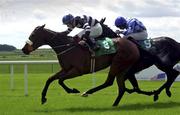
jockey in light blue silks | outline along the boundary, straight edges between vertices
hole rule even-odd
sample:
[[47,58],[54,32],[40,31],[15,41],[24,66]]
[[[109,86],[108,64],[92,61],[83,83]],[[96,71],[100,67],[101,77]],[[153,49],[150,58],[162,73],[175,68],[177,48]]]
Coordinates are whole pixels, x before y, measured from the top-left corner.
[[115,26],[120,29],[123,29],[123,31],[121,31],[117,30],[116,32],[117,34],[121,34],[125,35],[122,37],[125,38],[131,37],[135,39],[143,48],[147,48],[151,47],[151,45],[148,39],[148,35],[146,27],[144,26],[142,22],[136,19],[137,18],[126,19],[123,17],[120,16],[116,18],[115,22]]

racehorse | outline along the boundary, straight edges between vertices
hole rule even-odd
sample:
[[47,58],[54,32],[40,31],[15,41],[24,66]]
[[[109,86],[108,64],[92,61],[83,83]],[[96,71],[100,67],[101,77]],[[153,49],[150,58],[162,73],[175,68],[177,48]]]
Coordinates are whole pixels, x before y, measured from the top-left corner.
[[[167,37],[156,37],[158,38],[153,38],[151,42],[152,42],[152,47],[148,49],[148,53],[147,51],[140,48],[140,55],[141,55],[139,59],[129,70],[126,74],[125,80],[128,79],[129,79],[134,88],[134,89],[131,90],[126,88],[126,91],[130,93],[136,92],[142,94],[149,95],[153,95],[154,93],[154,101],[158,100],[158,96],[163,89],[166,88],[166,93],[170,98],[171,96],[170,87],[179,74],[179,72],[173,69],[173,66],[179,62],[180,58],[180,43],[177,42],[171,38]],[[136,79],[135,77],[135,73],[140,72],[140,71],[149,67],[153,65],[154,64],[155,64],[157,68],[158,68],[166,73],[167,77],[167,81],[158,89],[152,92],[148,92],[140,90]],[[101,88],[102,85],[95,88],[93,88],[84,93],[84,95],[91,94],[101,89]],[[117,79],[117,82],[119,86],[121,82]],[[134,39],[129,39],[132,40]]]
[[[126,74],[126,78],[118,77],[116,77],[120,92],[119,95],[123,95],[125,86],[123,80],[120,79],[129,79],[135,88],[133,91],[144,94],[149,95],[155,94],[155,98],[158,98],[158,94],[165,88],[166,88],[166,92],[169,97],[171,94],[169,90],[170,87],[174,80],[177,76],[180,73],[172,69],[173,65],[178,62],[180,56],[179,55],[179,43],[176,42],[170,38],[166,37],[158,37],[160,38],[153,39],[153,45],[154,44],[149,51],[157,55],[158,59],[154,58],[154,56],[148,54],[142,53],[144,51],[140,51],[141,55],[138,61],[130,69]],[[49,45],[53,48],[57,55],[59,61],[63,69],[47,80],[46,84],[42,93],[42,103],[46,103],[46,98],[45,98],[48,87],[53,80],[59,79],[59,84],[69,93],[78,93],[80,92],[76,89],[71,89],[66,86],[63,82],[64,80],[79,76],[83,74],[85,74],[89,73],[90,67],[89,68],[90,62],[89,63],[90,57],[90,53],[86,50],[82,50],[79,45],[75,45],[74,42],[71,37],[44,28],[44,26],[39,26],[34,30],[29,38],[30,40],[24,47],[23,49],[22,49],[25,54],[28,54],[42,45],[48,44]],[[168,79],[166,83],[160,88],[157,91],[153,92],[146,92],[139,90],[134,74],[137,72],[142,70],[154,64],[160,69],[166,72]],[[115,54],[110,54],[112,55],[96,57],[96,66],[95,71],[97,71],[107,67],[108,66],[112,63],[112,60],[116,60],[116,64],[118,62],[118,58],[114,58],[114,56],[119,57]],[[108,76],[108,80],[104,83],[103,87],[111,86],[114,80],[114,76],[112,78]],[[122,96],[118,96],[118,97],[113,105],[117,105],[119,101]],[[75,52],[79,54],[83,54],[83,56],[75,57],[73,53],[71,52]],[[72,58],[75,59],[70,61],[65,58],[68,57],[74,57]],[[124,53],[119,56],[123,55],[126,55],[123,50],[122,52]],[[90,92],[85,92],[88,94],[92,93],[89,91]],[[78,65],[80,62],[80,66]],[[122,44],[121,47],[123,46]]]
[[[47,101],[46,96],[47,91],[50,84],[55,80],[59,80],[58,83],[64,88],[67,93],[79,93],[79,91],[78,90],[74,88],[72,89],[68,87],[64,84],[64,80],[69,79],[86,74],[90,73],[90,69],[91,53],[80,46],[75,43],[72,37],[44,28],[45,25],[41,26],[39,26],[34,29],[25,45],[22,49],[22,51],[26,54],[28,54],[43,45],[49,45],[54,50],[57,55],[57,57],[62,69],[54,75],[48,78],[48,79],[42,92],[42,96],[41,101],[43,105],[46,101]],[[116,47],[117,45],[117,52],[112,54],[95,57],[96,62],[95,65],[95,71],[98,71],[107,67],[111,64],[107,80],[104,86],[105,87],[112,85],[115,78],[115,77],[120,81],[119,94],[124,94],[125,89],[124,82],[124,75],[133,64],[138,61],[138,60],[140,56],[139,51],[136,45],[132,42],[126,39],[121,39],[117,38],[114,40]],[[117,105],[121,97],[118,94],[118,96],[113,105]]]
[[126,75],[128,79],[131,75],[131,79],[130,80],[134,82],[134,90],[129,90],[130,93],[135,92],[148,95],[152,95],[153,93],[145,92],[139,90],[138,83],[137,85],[136,80],[133,80],[132,78],[135,78],[135,73],[136,73],[144,69],[153,65],[154,64],[161,70],[165,72],[167,76],[167,81],[158,89],[154,91],[154,97],[154,101],[158,100],[158,96],[163,89],[166,88],[166,93],[170,98],[171,96],[170,87],[179,74],[179,72],[173,69],[173,66],[179,62],[180,58],[180,43],[177,42],[171,38],[167,37],[159,37],[152,39],[152,47],[148,49],[149,52],[157,56],[158,57],[154,57],[149,55],[142,55],[140,61],[131,68]]

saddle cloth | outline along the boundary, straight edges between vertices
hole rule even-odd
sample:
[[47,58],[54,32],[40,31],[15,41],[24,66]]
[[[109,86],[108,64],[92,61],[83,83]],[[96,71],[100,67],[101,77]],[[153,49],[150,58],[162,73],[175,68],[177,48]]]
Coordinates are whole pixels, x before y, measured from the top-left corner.
[[98,40],[97,39],[96,44],[100,46],[100,49],[95,52],[95,56],[99,56],[103,55],[116,53],[117,49],[113,42],[111,38],[106,37],[106,38],[102,40]]

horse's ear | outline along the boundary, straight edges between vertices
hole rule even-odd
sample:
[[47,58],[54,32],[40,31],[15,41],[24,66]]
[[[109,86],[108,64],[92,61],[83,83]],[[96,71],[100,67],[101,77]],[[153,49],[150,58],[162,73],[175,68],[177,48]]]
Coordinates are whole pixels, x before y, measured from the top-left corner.
[[45,26],[45,24],[41,26],[42,30]]

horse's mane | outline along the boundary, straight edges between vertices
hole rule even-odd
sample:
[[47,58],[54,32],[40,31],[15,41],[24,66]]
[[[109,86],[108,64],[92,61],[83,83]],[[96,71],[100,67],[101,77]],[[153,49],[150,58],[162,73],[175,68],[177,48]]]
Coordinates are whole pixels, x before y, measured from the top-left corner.
[[45,30],[49,32],[54,34],[56,36],[52,39],[66,39],[70,42],[74,42],[74,40],[72,36],[68,36],[68,35],[64,33],[66,32],[60,32],[54,31],[50,29],[44,28]]

